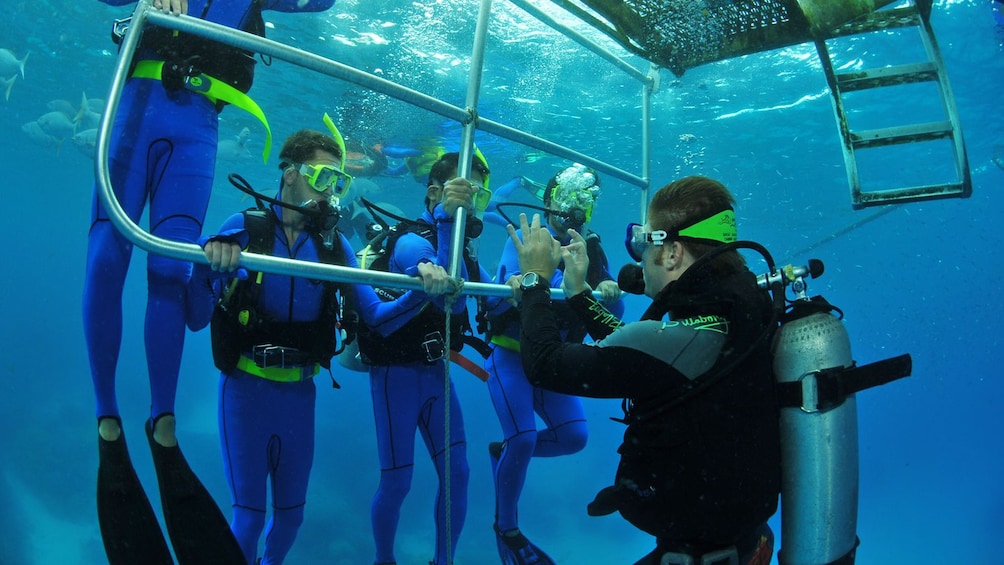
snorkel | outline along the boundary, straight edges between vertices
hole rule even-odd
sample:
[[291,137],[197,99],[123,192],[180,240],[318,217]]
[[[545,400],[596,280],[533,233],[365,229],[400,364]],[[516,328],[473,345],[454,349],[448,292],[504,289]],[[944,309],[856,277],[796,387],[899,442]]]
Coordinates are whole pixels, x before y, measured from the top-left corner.
[[[335,242],[338,222],[340,218],[340,201],[338,196],[332,194],[327,200],[315,201],[316,209],[315,215],[310,216],[313,224],[322,239],[324,246],[331,250]],[[322,119],[339,149],[340,155],[339,170],[344,171],[347,157],[345,140],[329,115],[325,112]],[[343,189],[342,196],[346,195],[351,181],[351,176]],[[300,206],[307,208],[309,203],[304,203]]]

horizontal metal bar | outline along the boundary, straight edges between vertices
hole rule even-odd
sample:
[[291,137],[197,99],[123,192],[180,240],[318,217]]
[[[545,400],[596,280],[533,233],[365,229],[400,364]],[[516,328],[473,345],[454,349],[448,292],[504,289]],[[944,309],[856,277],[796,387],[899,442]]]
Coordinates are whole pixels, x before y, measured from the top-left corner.
[[899,28],[917,26],[921,24],[920,14],[916,5],[890,9],[874,11],[862,17],[836,27],[827,34],[827,38],[833,38]]
[[954,132],[951,122],[943,121],[884,128],[851,132],[850,136],[854,149],[860,149],[940,139],[953,136]]
[[950,183],[918,186],[886,190],[864,191],[857,191],[852,194],[852,204],[855,209],[860,209],[865,207],[882,205],[894,202],[899,203],[946,198],[965,198],[971,196],[971,187],[962,181],[958,183]]
[[939,81],[939,74],[937,68],[932,62],[918,63],[886,67],[858,72],[835,74],[841,92],[849,92],[880,87],[922,82]]

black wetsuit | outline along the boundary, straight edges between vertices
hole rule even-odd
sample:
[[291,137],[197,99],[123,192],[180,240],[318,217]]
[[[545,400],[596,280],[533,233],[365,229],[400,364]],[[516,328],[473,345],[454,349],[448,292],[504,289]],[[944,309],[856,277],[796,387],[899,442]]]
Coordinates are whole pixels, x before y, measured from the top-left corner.
[[534,385],[559,392],[597,398],[625,398],[627,431],[619,451],[621,458],[614,486],[604,490],[590,506],[590,514],[600,515],[618,511],[635,526],[657,537],[660,551],[685,551],[696,554],[743,542],[776,511],[780,488],[778,411],[769,355],[771,310],[768,296],[757,288],[754,276],[748,272],[718,278],[694,271],[663,289],[641,321],[623,325],[585,292],[568,302],[582,316],[597,344],[562,343],[547,291],[534,289],[523,292],[521,346],[525,371]]

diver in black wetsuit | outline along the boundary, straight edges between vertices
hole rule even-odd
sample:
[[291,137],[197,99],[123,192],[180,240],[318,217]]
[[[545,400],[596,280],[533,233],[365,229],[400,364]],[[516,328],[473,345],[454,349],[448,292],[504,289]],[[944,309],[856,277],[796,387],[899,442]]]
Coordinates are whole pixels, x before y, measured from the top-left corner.
[[[587,509],[592,516],[618,512],[636,527],[657,537],[657,548],[635,565],[699,563],[757,565],[770,563],[774,537],[765,523],[777,509],[780,480],[778,412],[769,349],[773,328],[770,300],[735,249],[713,254],[715,248],[736,240],[734,198],[720,182],[704,177],[687,177],[660,189],[652,201],[645,225],[629,224],[626,244],[633,258],[641,263],[645,293],[654,300],[640,321],[625,325],[594,299],[583,279],[588,264],[583,237],[574,233],[572,243],[561,248],[534,216],[531,226],[522,215],[522,241],[510,225],[524,274],[517,292],[521,299],[521,353],[527,376],[535,386],[569,394],[600,398],[625,398],[625,434],[615,484],[601,491]],[[596,344],[562,343],[546,282],[562,259],[565,266],[565,290],[570,306],[580,314]]]

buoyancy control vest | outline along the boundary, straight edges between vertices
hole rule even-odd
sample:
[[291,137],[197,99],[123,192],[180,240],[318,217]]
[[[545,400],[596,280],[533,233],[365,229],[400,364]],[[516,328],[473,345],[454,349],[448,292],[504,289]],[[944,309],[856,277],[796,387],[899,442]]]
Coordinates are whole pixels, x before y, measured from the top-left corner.
[[[228,373],[234,370],[241,355],[251,352],[254,346],[266,344],[294,348],[307,353],[310,361],[330,369],[331,358],[339,352],[335,329],[342,319],[352,317],[342,312],[342,305],[352,303],[347,298],[352,286],[327,281],[323,282],[325,290],[321,314],[316,320],[303,322],[280,322],[271,318],[258,310],[262,289],[263,273],[251,271],[245,280],[235,278],[216,305],[211,320],[211,335],[214,363],[219,370]],[[249,235],[248,252],[271,256],[276,238],[275,231],[278,221],[273,211],[253,208],[243,212],[245,228]],[[319,235],[311,234],[320,261],[327,264],[346,265],[344,250],[338,242],[329,249],[323,244]],[[343,343],[351,340],[351,336],[343,339]]]
[[[253,83],[256,60],[253,52],[218,42],[199,36],[164,28],[152,26],[145,30],[141,43],[141,47],[152,51],[165,61],[163,82],[166,88],[182,88],[181,84],[171,84],[172,76],[167,70],[173,68],[186,69],[192,67],[205,74],[223,81],[245,94],[249,91]],[[241,21],[239,29],[265,38],[265,24],[262,14],[261,0],[256,0],[248,4],[248,9]],[[214,2],[209,0],[199,18],[204,19]]]
[[[418,314],[402,327],[387,337],[360,325],[358,340],[361,361],[366,365],[387,366],[418,362],[431,364],[450,355],[445,349],[445,337],[443,333],[446,323],[446,313],[427,303]],[[360,261],[360,267],[381,271],[388,271],[390,260],[397,242],[402,236],[411,233],[426,239],[436,250],[438,243],[437,226],[418,220],[407,220],[390,227],[379,251],[371,244]],[[466,344],[476,348],[483,357],[491,353],[484,342],[474,336],[467,308],[463,312],[451,315],[450,332],[450,349],[459,353]],[[465,246],[463,257],[471,282],[480,282],[480,267]],[[405,292],[394,288],[374,287],[377,296],[386,301],[395,300]]]
[[[689,390],[671,390],[672,399],[658,394],[630,403],[625,419],[628,426],[619,450],[621,457],[616,484],[600,494],[589,512],[598,514],[618,510],[633,525],[661,539],[690,540],[725,545],[768,519],[776,511],[780,489],[780,454],[777,405],[771,368],[769,339],[772,316],[769,296],[757,288],[755,277],[747,271],[722,280],[707,276],[673,283],[659,295],[643,319],[662,319],[668,312],[675,321],[697,316],[716,315],[728,319],[730,335],[713,368],[690,383]],[[700,387],[701,380],[714,377],[714,386]]]

